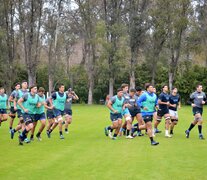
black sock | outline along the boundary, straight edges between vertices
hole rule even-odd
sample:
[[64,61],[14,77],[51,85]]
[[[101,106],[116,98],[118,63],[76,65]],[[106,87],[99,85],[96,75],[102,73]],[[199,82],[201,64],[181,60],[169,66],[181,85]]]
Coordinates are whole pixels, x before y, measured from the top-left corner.
[[127,131],[126,135],[128,136],[130,132],[131,131],[127,129]]
[[170,131],[171,135],[173,132],[172,128]]
[[194,127],[195,125],[191,123],[189,129],[187,130],[191,131]]
[[30,137],[31,140],[34,136],[33,133]]
[[15,128],[14,130],[13,128],[14,134],[16,132]]
[[110,125],[109,127],[108,125],[107,130],[111,130],[112,129]]
[[198,128],[199,134],[202,134],[202,125],[198,125]]
[[65,131],[68,131],[67,127],[66,129],[65,127]]
[[113,129],[110,129],[110,132],[113,132]]
[[27,138],[27,133],[29,132],[25,129],[24,129],[21,135],[22,140],[25,141],[23,140]]
[[12,127],[8,128],[11,130],[12,130]]
[[59,131],[59,134],[62,135],[62,131]]
[[114,133],[113,137],[117,137],[117,134]]
[[51,133],[52,131],[52,129],[49,129],[48,132]]
[[150,141],[152,142],[153,141],[153,137],[150,137]]
[[36,135],[36,136],[40,136],[41,133],[39,131]]

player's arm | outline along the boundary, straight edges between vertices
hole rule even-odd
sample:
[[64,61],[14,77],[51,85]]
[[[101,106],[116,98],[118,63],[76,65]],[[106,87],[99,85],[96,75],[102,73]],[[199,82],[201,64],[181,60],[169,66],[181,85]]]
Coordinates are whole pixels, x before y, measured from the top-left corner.
[[143,107],[142,102],[146,101],[146,94],[142,94],[138,100],[137,103],[137,105],[141,108],[145,110],[147,110],[147,107]]
[[17,100],[19,95],[18,92],[15,96],[13,101],[14,105],[14,110],[17,110]]
[[46,101],[44,101],[44,106],[47,110],[48,109],[52,110],[53,108],[53,106],[48,106]]
[[113,99],[110,99],[107,104],[107,106],[112,112],[117,113],[117,110],[113,109],[112,104],[113,106],[114,101],[113,103]]
[[202,104],[206,104],[207,99],[206,98],[206,94],[204,92],[204,96],[203,99]]
[[[49,100],[50,105],[54,108],[53,101],[51,101],[56,99],[56,92],[54,92],[48,100]],[[67,99],[67,96],[66,97]]]
[[193,92],[190,96],[190,99],[189,99],[191,103],[191,106],[193,107],[197,106],[194,104],[194,98],[195,100],[194,94]]
[[163,96],[161,96],[163,95],[159,96],[158,100],[158,104],[161,105],[169,105],[169,102],[163,102]]
[[79,98],[75,92],[76,91],[72,91],[71,93],[73,97],[74,100],[79,100]]
[[28,111],[22,104],[25,100],[24,97],[21,97],[17,102],[20,107],[22,108],[25,113],[29,112]]

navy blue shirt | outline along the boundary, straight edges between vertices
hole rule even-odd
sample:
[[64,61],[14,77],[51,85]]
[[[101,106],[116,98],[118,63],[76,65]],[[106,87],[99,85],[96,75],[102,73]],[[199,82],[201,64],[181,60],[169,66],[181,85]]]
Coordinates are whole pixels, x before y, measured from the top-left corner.
[[[158,99],[163,102],[169,102],[169,94],[163,92],[160,94]],[[163,110],[168,109],[168,105],[164,104],[159,104],[159,109]]]
[[[52,97],[53,100],[57,99],[56,98],[56,92],[54,92],[51,97]],[[63,97],[65,92],[64,93],[58,92],[59,96],[62,97]],[[66,99],[68,99],[68,94],[66,92]]]
[[169,109],[176,111],[177,111],[177,107],[180,101],[180,96],[178,94],[175,96],[173,96],[172,93],[169,97],[169,103],[173,105],[176,104],[176,107],[171,107],[170,105]]

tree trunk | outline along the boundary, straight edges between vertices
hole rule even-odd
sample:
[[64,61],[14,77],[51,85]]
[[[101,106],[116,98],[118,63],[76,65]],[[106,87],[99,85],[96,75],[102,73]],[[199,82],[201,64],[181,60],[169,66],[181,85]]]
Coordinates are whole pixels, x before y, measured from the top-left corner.
[[114,87],[114,79],[115,78],[111,77],[109,79],[109,96],[112,97],[114,93],[113,91]]
[[94,104],[93,103],[93,96],[94,82],[94,76],[91,74],[89,74],[89,83],[88,98],[88,105]]

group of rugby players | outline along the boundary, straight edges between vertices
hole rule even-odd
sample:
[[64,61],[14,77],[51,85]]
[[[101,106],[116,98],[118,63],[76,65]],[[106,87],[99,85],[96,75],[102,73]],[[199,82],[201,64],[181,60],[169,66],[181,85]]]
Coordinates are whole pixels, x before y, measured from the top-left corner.
[[[162,132],[158,130],[158,126],[164,116],[165,121],[165,137],[172,138],[174,126],[178,123],[178,114],[177,109],[181,108],[180,97],[177,88],[173,87],[170,95],[168,92],[168,85],[163,85],[161,94],[157,97],[155,87],[149,83],[145,83],[145,90],[142,90],[139,86],[135,89],[129,89],[128,84],[122,84],[121,88],[117,89],[117,95],[114,96],[108,99],[107,106],[110,110],[110,118],[113,124],[104,128],[105,135],[110,137],[111,139],[116,140],[117,136],[126,135],[126,139],[132,139],[136,136],[143,136],[140,130],[145,130],[149,137],[152,146],[160,144],[154,140],[155,134]],[[199,139],[204,139],[202,132],[202,118],[203,106],[206,102],[206,96],[202,89],[202,85],[198,84],[195,92],[190,95],[190,99],[194,117],[193,121],[190,125],[189,129],[185,131],[186,138],[189,138],[190,130],[198,123]],[[138,123],[132,124],[135,117]],[[122,123],[122,118],[123,116],[126,122]],[[152,124],[153,118],[154,120],[154,124]]]
[[[49,139],[53,130],[59,125],[59,129],[60,139],[64,139],[62,129],[65,124],[65,133],[69,133],[68,128],[72,121],[72,113],[71,106],[73,100],[77,100],[79,99],[75,92],[70,88],[65,93],[65,88],[63,84],[58,85],[59,90],[57,92],[53,91],[51,94],[51,96],[46,99],[45,94],[45,89],[40,86],[38,90],[36,85],[31,86],[28,91],[28,86],[27,81],[23,81],[20,85],[20,83],[15,84],[15,88],[9,97],[5,93],[5,91],[3,87],[0,88],[0,124],[8,119],[8,114],[10,117],[10,127],[11,139],[13,139],[16,132],[20,133],[18,137],[20,146],[24,142],[28,143],[34,140],[34,135],[36,126],[38,121],[40,122],[40,126],[38,131],[36,134],[37,139],[41,142],[41,135],[46,125],[45,108],[48,121],[47,130],[47,135]],[[16,113],[19,120],[19,122],[16,128],[13,128],[13,122],[16,116]],[[7,113],[7,107],[10,106],[10,111],[11,112]],[[27,138],[29,131],[30,133],[30,138]]]

